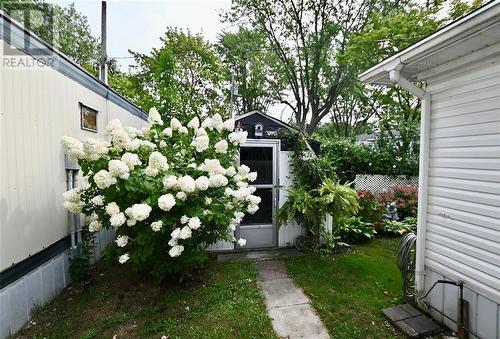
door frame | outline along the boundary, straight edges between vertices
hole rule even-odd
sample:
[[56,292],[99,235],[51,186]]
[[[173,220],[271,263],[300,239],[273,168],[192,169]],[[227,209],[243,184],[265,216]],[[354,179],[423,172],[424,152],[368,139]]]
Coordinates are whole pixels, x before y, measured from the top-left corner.
[[[259,184],[253,185],[249,182],[249,186],[256,186],[257,188],[261,185],[266,186],[271,185],[272,193],[272,225],[273,229],[272,234],[273,235],[271,247],[277,247],[279,242],[278,241],[279,231],[277,221],[277,212],[279,204],[279,189],[280,185],[279,174],[279,154],[281,147],[281,139],[249,139],[244,143],[239,146],[241,147],[273,147],[273,184]],[[235,234],[236,238],[240,239],[240,231],[241,223],[236,229]],[[239,167],[241,165],[240,158],[240,154],[238,151],[237,163]],[[242,247],[235,243],[235,249],[241,249]]]

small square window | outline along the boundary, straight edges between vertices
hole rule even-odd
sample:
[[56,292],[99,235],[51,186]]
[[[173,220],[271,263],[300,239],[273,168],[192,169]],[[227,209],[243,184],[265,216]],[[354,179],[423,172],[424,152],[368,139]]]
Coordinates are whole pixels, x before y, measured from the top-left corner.
[[82,104],[80,104],[81,112],[81,128],[84,130],[92,131],[93,132],[97,132],[97,117],[98,111],[91,108]]

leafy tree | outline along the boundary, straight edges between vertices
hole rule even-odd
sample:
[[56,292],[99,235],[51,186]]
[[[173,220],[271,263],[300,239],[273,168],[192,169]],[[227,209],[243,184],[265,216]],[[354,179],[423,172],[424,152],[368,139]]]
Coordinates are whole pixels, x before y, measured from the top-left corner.
[[[408,92],[397,86],[393,86],[389,88],[357,84],[362,89],[353,93],[354,101],[360,103],[360,110],[368,117],[375,117],[378,134],[377,145],[380,151],[379,155],[388,162],[404,172],[411,172],[418,163],[418,146],[420,115],[420,101]],[[363,30],[353,35],[345,52],[339,59],[344,63],[349,64],[358,72],[368,68],[398,51],[403,49],[437,30],[443,21],[435,18],[435,14],[441,8],[437,7],[428,8],[412,5],[405,8],[391,11],[385,14],[375,13],[370,17],[370,21]]]
[[265,36],[270,49],[275,54],[277,62],[272,68],[275,74],[282,76],[286,79],[287,90],[280,93],[280,102],[291,109],[298,127],[311,135],[322,119],[328,115],[345,89],[349,88],[356,76],[348,63],[338,63],[337,56],[345,51],[351,35],[361,30],[364,26],[370,14],[374,11],[385,11],[385,7],[391,7],[402,2],[366,0],[362,1],[292,0],[288,1],[254,0],[234,0],[231,12],[226,15],[226,20],[255,28]]
[[144,54],[132,52],[136,60],[135,72],[130,79],[130,84],[136,89],[132,99],[141,107],[158,107],[158,109],[171,115],[180,116],[192,116],[203,117],[209,112],[224,114],[226,105],[223,101],[224,73],[220,59],[217,55],[214,46],[204,40],[200,34],[194,35],[169,27],[162,39],[163,45],[160,49],[153,48],[150,54]]
[[234,100],[236,110],[239,114],[255,110],[259,110],[266,112],[269,106],[276,102],[284,88],[283,79],[274,75],[271,66],[276,63],[275,56],[269,50],[265,35],[261,31],[240,27],[238,31],[234,33],[224,33],[219,37],[218,50],[222,57],[227,74],[227,79],[238,84],[238,95]]

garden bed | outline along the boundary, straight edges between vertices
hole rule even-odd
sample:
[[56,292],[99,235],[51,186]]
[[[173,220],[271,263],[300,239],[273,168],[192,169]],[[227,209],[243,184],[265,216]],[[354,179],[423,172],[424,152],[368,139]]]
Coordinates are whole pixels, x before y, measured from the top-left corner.
[[36,311],[32,320],[14,337],[25,338],[110,338],[115,335],[119,338],[160,338],[163,334],[170,338],[258,338],[271,338],[275,336],[262,299],[256,285],[256,270],[251,262],[211,263],[204,273],[206,277],[195,287],[188,287],[173,285],[160,288],[159,282],[131,272],[128,268],[112,262],[100,262],[93,270],[94,284],[87,287],[73,286],[64,290],[52,303]]
[[383,317],[381,310],[386,307],[397,304],[402,301],[402,283],[399,271],[396,264],[396,254],[400,238],[376,238],[365,244],[355,246],[355,252],[336,255],[335,260],[327,259],[322,259],[316,256],[304,256],[288,258],[287,264],[290,275],[312,300],[312,304],[318,313],[333,338],[397,338],[401,337]]

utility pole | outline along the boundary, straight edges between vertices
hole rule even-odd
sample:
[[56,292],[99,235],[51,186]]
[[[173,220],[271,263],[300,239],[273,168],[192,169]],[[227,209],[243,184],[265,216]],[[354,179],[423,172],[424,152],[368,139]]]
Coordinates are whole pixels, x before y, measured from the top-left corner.
[[108,68],[107,45],[107,6],[106,1],[102,1],[101,12],[101,47],[100,70],[100,79],[103,83],[108,84]]

